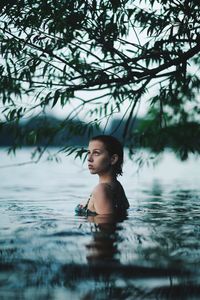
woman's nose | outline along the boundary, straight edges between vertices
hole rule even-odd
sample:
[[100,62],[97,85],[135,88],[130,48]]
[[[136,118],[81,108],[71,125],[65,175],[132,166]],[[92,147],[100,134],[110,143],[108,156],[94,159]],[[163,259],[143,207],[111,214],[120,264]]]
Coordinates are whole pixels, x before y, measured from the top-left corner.
[[90,154],[88,154],[88,161],[91,162],[92,160],[92,155]]

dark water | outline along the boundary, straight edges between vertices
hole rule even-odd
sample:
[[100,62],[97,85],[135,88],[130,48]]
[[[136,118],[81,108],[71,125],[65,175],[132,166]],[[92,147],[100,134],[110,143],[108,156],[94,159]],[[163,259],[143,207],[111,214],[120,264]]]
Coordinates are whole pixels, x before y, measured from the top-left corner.
[[[125,164],[124,175],[121,181],[125,187],[131,206],[126,217],[117,220],[99,217],[91,218],[79,217],[74,215],[74,207],[81,202],[85,202],[97,180],[96,176],[91,176],[80,162],[67,158],[62,158],[62,164],[43,161],[36,165],[28,165],[0,169],[0,299],[99,299],[149,299],[200,299],[200,190],[199,183],[200,177],[199,164],[200,160],[193,157],[186,163],[180,163],[168,152],[156,169],[151,168],[144,168],[136,175],[136,167],[128,159]],[[16,159],[7,158],[2,149],[0,153],[0,166],[28,160],[30,150],[22,150]]]

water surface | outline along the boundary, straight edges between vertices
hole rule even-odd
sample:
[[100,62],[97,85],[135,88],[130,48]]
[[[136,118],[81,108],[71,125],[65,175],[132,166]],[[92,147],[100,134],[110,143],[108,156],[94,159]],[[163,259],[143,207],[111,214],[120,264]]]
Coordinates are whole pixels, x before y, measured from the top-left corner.
[[[188,162],[180,163],[171,153],[166,153],[157,168],[145,167],[137,173],[137,166],[127,159],[124,166],[124,175],[121,179],[131,205],[126,217],[116,220],[110,219],[78,217],[74,213],[74,208],[78,203],[86,201],[92,189],[97,182],[97,177],[89,174],[85,165],[68,157],[62,156],[62,163],[48,162],[43,158],[38,164],[28,164],[23,166],[0,168],[0,299],[70,299],[137,299],[199,299],[200,289],[200,278],[199,274],[200,258],[200,179],[199,164],[200,160],[192,156]],[[24,149],[19,152],[16,158],[7,157],[3,148],[0,152],[0,165],[10,165],[28,160],[30,156],[30,149]]]

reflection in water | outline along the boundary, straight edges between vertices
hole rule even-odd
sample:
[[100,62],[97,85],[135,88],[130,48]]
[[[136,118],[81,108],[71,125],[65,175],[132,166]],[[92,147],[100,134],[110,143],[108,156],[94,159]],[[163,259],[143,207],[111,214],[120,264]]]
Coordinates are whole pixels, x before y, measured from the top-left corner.
[[[138,250],[140,248],[138,255],[146,261],[148,261],[148,254],[151,258],[152,253],[157,253],[157,257],[154,258],[154,266],[146,267],[135,265],[125,265],[121,263],[119,258],[121,254],[118,246],[123,240],[121,232],[123,223],[129,216],[125,216],[119,220],[113,216],[95,216],[87,218],[92,225],[92,241],[86,245],[88,251],[87,258],[89,264],[85,274],[86,278],[95,278],[95,289],[91,288],[89,291],[83,292],[82,300],[90,299],[94,300],[103,299],[116,299],[125,300],[132,299],[137,300],[141,299],[146,300],[161,299],[165,300],[169,299],[180,300],[191,300],[191,294],[194,299],[198,299],[200,288],[189,271],[185,271],[180,264],[180,270],[177,263],[171,266],[164,267],[164,259],[161,254],[159,249],[145,248],[142,244],[145,239],[141,236],[135,236]],[[167,248],[169,253],[169,249],[168,241],[165,240],[166,236],[162,236],[163,232],[159,231],[160,227],[153,226],[149,227],[151,239],[163,248]],[[150,211],[146,216],[148,221],[157,219],[157,215]],[[162,220],[166,220],[166,216],[163,211],[160,225],[162,224]],[[173,240],[174,236],[167,237]],[[155,263],[158,258],[158,264]],[[155,209],[159,209],[158,205]],[[174,243],[171,240],[170,244]]]
[[88,252],[87,259],[90,264],[92,263],[95,264],[99,263],[118,262],[120,258],[117,258],[118,251],[118,242],[120,234],[120,227],[118,226],[119,222],[123,222],[125,220],[126,216],[105,215],[98,215],[94,216],[88,216],[88,221],[93,224],[92,237],[92,242],[86,245]]

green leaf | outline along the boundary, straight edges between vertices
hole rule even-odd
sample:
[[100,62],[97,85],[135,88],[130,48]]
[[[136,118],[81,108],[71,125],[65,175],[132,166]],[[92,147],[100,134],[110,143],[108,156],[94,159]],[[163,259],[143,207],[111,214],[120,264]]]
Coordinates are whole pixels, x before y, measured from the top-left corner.
[[60,95],[60,91],[58,90],[57,89],[54,95],[54,96],[53,100],[54,98],[53,103],[51,108],[53,108],[57,103]]

